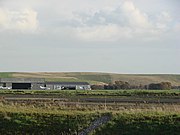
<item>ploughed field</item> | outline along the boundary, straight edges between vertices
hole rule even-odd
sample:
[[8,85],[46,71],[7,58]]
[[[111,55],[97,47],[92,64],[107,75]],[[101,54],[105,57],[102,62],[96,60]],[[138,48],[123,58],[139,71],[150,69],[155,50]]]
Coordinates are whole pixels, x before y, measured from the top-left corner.
[[53,102],[64,102],[69,103],[67,102],[73,103],[71,102],[80,103],[89,103],[87,104],[94,103],[115,103],[113,104],[120,103],[170,103],[168,104],[175,103],[180,103],[180,91],[178,90],[168,90],[170,91],[164,90],[93,90],[89,91],[79,90],[72,90],[68,91],[66,90],[62,91],[54,90],[39,90],[35,91],[31,90],[23,90],[25,91],[14,90],[10,91],[8,90],[6,91],[0,91],[0,94],[2,98],[6,101],[11,102],[32,102],[34,101],[39,102],[43,101],[44,102],[53,100]]
[[[107,90],[85,91],[74,90],[64,91],[36,90],[38,91],[28,90],[17,91],[15,90],[2,90],[0,93],[0,134],[60,134],[64,135],[69,134],[83,134],[104,135],[115,135],[147,134],[152,135],[156,134],[169,135],[178,135],[180,131],[180,90]],[[106,122],[100,120],[105,117]]]

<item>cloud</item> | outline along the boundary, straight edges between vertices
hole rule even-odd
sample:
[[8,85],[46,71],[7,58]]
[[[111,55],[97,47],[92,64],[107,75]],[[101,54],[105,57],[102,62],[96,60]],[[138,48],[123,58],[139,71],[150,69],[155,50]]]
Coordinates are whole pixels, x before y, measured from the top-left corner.
[[147,14],[142,12],[137,8],[135,6],[133,3],[134,2],[128,1],[127,1],[123,3],[121,8],[123,13],[124,13],[126,19],[128,24],[132,27],[135,28],[133,27],[144,28],[149,28],[151,27],[151,23],[149,22]]
[[174,31],[176,32],[180,32],[180,23],[177,23],[174,27]]
[[32,9],[27,9],[15,10],[11,10],[4,8],[0,8],[0,25],[1,31],[8,30],[12,30],[24,32],[35,32],[38,28],[37,12]]
[[1,27],[5,27],[5,26],[8,21],[8,19],[7,12],[0,8],[0,25]]
[[157,34],[160,32],[156,30],[156,26],[154,25],[152,21],[150,21],[148,16],[147,14],[140,11],[133,3],[134,2],[126,1],[119,6],[112,9],[101,10],[93,13],[92,12],[88,13],[76,13],[74,17],[74,19],[76,23],[77,24],[78,19],[79,21],[79,27],[78,25],[74,28],[73,28],[76,33],[78,34],[76,34],[79,39],[90,41],[116,41],[121,39],[125,39],[141,37],[142,36],[145,38],[149,39],[153,39],[153,35],[156,39]]
[[98,2],[90,0],[85,1],[81,0],[76,1],[70,0],[61,3],[57,0],[53,0],[53,2],[45,2],[45,4],[43,0],[38,0],[37,2],[34,0],[26,2],[21,0],[18,0],[18,2],[12,2],[8,0],[10,2],[4,1],[4,8],[0,8],[0,25],[1,31],[8,30],[12,30],[24,32],[33,32],[39,30],[41,30],[42,35],[43,33],[54,36],[54,32],[58,36],[63,38],[70,35],[73,38],[77,38],[78,40],[97,41],[115,41],[129,39],[133,38],[136,39],[151,40],[155,40],[159,37],[164,35],[164,33],[170,32],[174,29],[176,24],[172,24],[173,18],[169,12],[165,11],[159,12],[159,14],[151,13],[151,11],[147,12],[147,10],[141,10],[135,1],[129,0],[114,0],[113,2],[108,0],[99,0]]
[[162,11],[160,15],[157,16],[157,20],[156,25],[157,28],[162,30],[163,31],[167,30],[168,28],[168,24],[172,21],[172,17],[171,16],[168,12],[164,11]]
[[123,38],[130,38],[131,36],[131,29],[130,29],[126,27],[119,27],[118,25],[114,24],[109,24],[107,25],[102,25],[90,27],[78,28],[76,30],[76,34],[78,38],[83,40],[90,41],[115,41],[119,39],[120,37]]
[[80,20],[79,23],[79,27],[77,24],[75,29],[77,32],[77,37],[80,39],[90,41],[113,41],[124,40],[133,39],[131,38],[147,41],[152,40],[156,40],[160,39],[164,36],[174,33],[174,27],[178,28],[178,23],[174,21],[174,19],[170,13],[170,12],[166,11],[162,11],[158,14],[151,14],[148,12],[141,11],[138,7],[136,7],[132,1],[125,1],[116,7],[107,9],[103,9],[95,12],[84,13],[80,13],[75,15],[76,19],[76,24],[78,19]]

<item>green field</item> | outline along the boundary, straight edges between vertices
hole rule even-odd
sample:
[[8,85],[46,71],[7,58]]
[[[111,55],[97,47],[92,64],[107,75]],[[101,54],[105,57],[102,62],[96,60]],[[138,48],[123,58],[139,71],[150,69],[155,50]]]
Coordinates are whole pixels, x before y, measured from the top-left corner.
[[[138,135],[144,134],[153,135],[178,135],[180,131],[180,102],[174,103],[151,103],[145,102],[141,103],[133,102],[132,103],[126,102],[108,102],[108,99],[114,98],[121,99],[138,99],[147,100],[148,98],[155,101],[162,99],[166,99],[170,100],[174,99],[178,100],[180,95],[180,90],[153,90],[149,91],[145,90],[108,90],[86,91],[79,90],[67,91],[34,90],[23,90],[19,91],[15,90],[0,90],[0,134],[35,134],[49,134],[54,135],[58,134],[63,135],[76,135],[87,128],[100,117],[109,115],[108,116],[112,118],[106,123],[91,131],[91,135],[129,135],[133,134]],[[98,99],[105,98],[102,103],[84,101],[80,101],[87,98],[94,98]],[[62,98],[68,100],[56,100],[57,97]],[[5,99],[9,97],[9,100]]]
[[180,96],[180,90],[0,90],[0,94],[42,94],[51,95],[51,94],[63,96],[69,96],[67,97],[73,96],[71,97],[78,96],[142,96],[140,95],[149,96]]
[[13,74],[14,73],[6,72],[0,72],[0,78],[11,78]]
[[121,134],[126,135],[130,135],[134,134],[141,135],[139,134],[158,135],[160,134],[165,135],[178,135],[180,131],[180,113],[176,112],[160,111],[159,110],[153,111],[146,111],[142,112],[135,109],[118,111],[105,111],[101,110],[97,111],[87,111],[89,110],[84,111],[72,110],[73,111],[67,110],[62,110],[46,108],[36,108],[28,106],[6,105],[2,105],[1,103],[0,108],[0,133],[3,134],[49,134],[54,135],[58,134],[67,135],[77,134],[82,131],[86,128],[95,120],[100,117],[104,115],[110,115],[111,119],[108,123],[102,126],[91,132],[91,134],[96,135],[117,135]]
[[[83,90],[0,90],[0,135],[7,135],[16,134],[20,135],[27,134],[42,135],[46,134],[57,135],[77,135],[82,131],[89,127],[95,121],[103,116],[108,116],[112,119],[106,123],[93,130],[90,135],[145,135],[179,135],[180,131],[180,90],[89,90],[91,91]],[[20,77],[44,78],[49,81],[86,81],[92,84],[103,84],[115,81],[116,80],[128,81],[132,84],[148,84],[154,82],[168,81],[175,85],[180,85],[180,75],[125,75],[119,74],[97,73],[22,73],[0,73],[0,78],[15,77],[22,78]]]

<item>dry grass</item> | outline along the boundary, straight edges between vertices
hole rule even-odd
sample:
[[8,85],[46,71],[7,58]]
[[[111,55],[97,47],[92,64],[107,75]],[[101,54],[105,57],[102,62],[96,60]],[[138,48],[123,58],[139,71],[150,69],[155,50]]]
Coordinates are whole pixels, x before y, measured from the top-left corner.
[[15,72],[17,73],[12,73],[12,77],[25,77],[42,78],[61,79],[61,80],[70,81],[75,80],[86,81],[90,82],[90,80],[92,84],[102,83],[106,83],[113,82],[116,80],[128,81],[129,83],[134,84],[145,84],[161,82],[170,82],[174,85],[180,85],[180,75],[160,75],[142,74],[118,74],[106,73],[82,72],[28,72]]
[[176,113],[180,114],[180,104],[157,104],[137,103],[89,103],[75,102],[71,103],[60,101],[61,102],[56,102],[52,100],[53,101],[43,102],[33,102],[35,103],[29,102],[6,102],[4,101],[0,102],[0,111],[3,112],[14,112],[33,113],[56,113],[54,114],[65,112],[72,114],[70,113],[74,112],[78,112],[80,113],[87,112],[91,113],[96,112],[110,112],[115,113],[119,112],[125,113],[132,112],[136,113],[137,112],[158,112],[163,113],[161,112],[168,113]]

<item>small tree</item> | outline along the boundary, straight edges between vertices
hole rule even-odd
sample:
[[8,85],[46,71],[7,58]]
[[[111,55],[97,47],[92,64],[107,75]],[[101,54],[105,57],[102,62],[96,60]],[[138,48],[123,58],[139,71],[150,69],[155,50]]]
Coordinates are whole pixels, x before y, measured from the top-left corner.
[[172,86],[170,82],[161,82],[160,85],[160,89],[165,90],[170,90]]
[[170,90],[172,86],[170,82],[162,82],[160,83],[153,83],[149,84],[149,89],[154,90],[152,89],[157,90],[159,90],[157,89],[162,90]]

